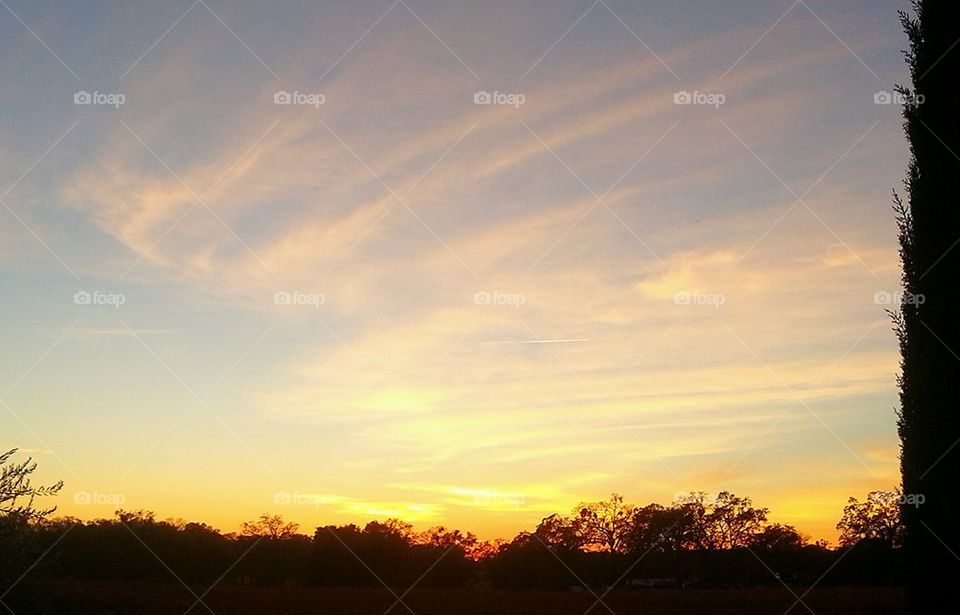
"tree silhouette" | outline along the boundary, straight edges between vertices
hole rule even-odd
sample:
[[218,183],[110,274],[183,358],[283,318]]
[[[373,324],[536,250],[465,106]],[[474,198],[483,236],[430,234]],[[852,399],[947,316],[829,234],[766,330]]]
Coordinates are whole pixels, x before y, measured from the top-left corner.
[[913,609],[919,612],[955,612],[960,609],[957,591],[953,583],[941,583],[939,579],[960,577],[960,564],[952,553],[960,552],[960,527],[956,522],[960,498],[955,482],[960,472],[960,420],[957,403],[960,380],[960,330],[955,321],[960,298],[960,212],[956,200],[960,190],[960,98],[956,95],[960,72],[960,3],[935,0],[914,1],[915,18],[901,12],[901,20],[910,42],[907,60],[912,78],[912,90],[900,88],[904,103],[905,130],[910,144],[911,158],[905,182],[909,205],[894,196],[898,220],[904,291],[899,313],[894,315],[901,351],[899,427],[904,494],[924,494],[925,505],[902,507],[906,528],[905,545],[909,562],[908,594]]
[[761,531],[767,519],[768,509],[764,508],[754,508],[750,497],[739,497],[729,492],[721,491],[711,506],[706,516],[707,524],[707,534],[710,548],[735,548],[749,545],[754,535]]
[[749,546],[757,534],[766,528],[768,509],[754,507],[749,497],[740,497],[722,490],[713,498],[702,492],[693,492],[679,499],[669,507],[655,504],[639,507],[624,503],[622,496],[615,493],[607,500],[580,504],[574,508],[572,516],[550,515],[542,520],[533,534],[542,544],[564,550],[589,550],[616,553],[655,551],[673,551],[683,549],[728,549]]
[[751,547],[769,550],[793,550],[803,548],[806,544],[806,538],[802,535],[793,526],[779,523],[770,525],[766,527],[751,537]]
[[556,513],[543,518],[533,533],[533,536],[545,545],[565,550],[577,550],[586,545],[586,539],[579,526],[579,517],[569,518]]
[[261,537],[276,540],[286,539],[296,535],[299,528],[298,524],[285,522],[281,516],[277,515],[262,514],[257,520],[248,522],[243,522],[241,526],[241,532],[244,536],[251,537]]
[[[35,600],[38,593],[23,582],[23,576],[35,562],[40,551],[35,542],[31,527],[55,511],[55,506],[40,509],[33,507],[36,497],[55,496],[63,486],[62,480],[50,486],[34,486],[29,479],[38,466],[30,458],[18,463],[10,462],[17,449],[13,449],[0,454],[0,596],[17,603],[20,609],[37,609]],[[6,596],[15,589],[14,595]]]
[[[809,546],[792,526],[762,523],[767,510],[753,506],[751,499],[723,491],[714,498],[699,491],[668,506],[656,504],[637,507],[619,498],[579,505],[571,516],[550,515],[532,532],[522,532],[510,542],[484,543],[468,532],[439,527],[416,532],[410,524],[393,518],[359,525],[321,526],[309,537],[278,516],[265,515],[245,525],[243,534],[223,534],[206,524],[175,519],[159,521],[150,510],[116,511],[114,518],[89,521],[67,518],[38,520],[20,525],[12,536],[31,548],[31,558],[18,558],[8,542],[0,545],[0,570],[11,583],[44,554],[42,561],[18,587],[13,612],[105,612],[94,605],[85,611],[77,605],[91,598],[86,589],[149,585],[159,592],[179,593],[177,578],[195,586],[255,585],[259,588],[307,586],[382,588],[383,582],[400,593],[415,584],[419,588],[455,588],[564,589],[582,584],[594,587],[632,586],[637,579],[668,579],[672,584],[712,587],[772,586],[781,582],[828,585],[889,585],[900,580],[900,550],[877,539],[860,540],[853,548],[832,550],[821,544]],[[871,494],[867,501],[889,504],[898,500],[899,494]],[[63,604],[37,606],[52,590]],[[609,528],[624,530],[619,542],[609,542]],[[879,533],[871,530],[860,532],[869,539]]]
[[57,494],[63,486],[62,480],[50,486],[35,487],[31,484],[30,475],[36,470],[37,464],[29,458],[19,463],[8,463],[17,450],[16,448],[0,454],[0,515],[20,518],[24,520],[29,520],[42,518],[56,511],[56,506],[45,509],[35,509],[33,505],[36,497],[52,496]]
[[427,530],[416,537],[416,542],[427,546],[446,549],[447,548],[459,548],[465,553],[471,553],[478,543],[476,536],[469,532],[464,533],[457,529],[452,530],[439,526]]
[[724,549],[748,546],[754,534],[762,530],[767,519],[768,508],[754,508],[750,497],[740,497],[730,492],[721,491],[712,499],[703,492],[693,492],[675,502],[675,508],[681,513],[677,518],[677,531],[684,547],[698,549]]
[[901,521],[900,504],[902,498],[900,492],[874,491],[869,493],[865,501],[861,502],[856,497],[850,497],[836,528],[840,531],[839,542],[841,546],[852,546],[861,540],[868,539],[877,540],[889,546],[900,546],[903,538],[903,526]]
[[639,553],[654,552],[668,552],[687,548],[692,546],[691,531],[694,526],[693,519],[690,510],[680,507],[666,507],[654,503],[637,509],[634,516],[633,525],[627,540],[631,551]]
[[634,506],[625,504],[621,495],[614,493],[609,499],[598,502],[582,504],[578,506],[576,522],[585,544],[610,552],[623,552],[627,546],[627,539],[630,533],[636,510]]

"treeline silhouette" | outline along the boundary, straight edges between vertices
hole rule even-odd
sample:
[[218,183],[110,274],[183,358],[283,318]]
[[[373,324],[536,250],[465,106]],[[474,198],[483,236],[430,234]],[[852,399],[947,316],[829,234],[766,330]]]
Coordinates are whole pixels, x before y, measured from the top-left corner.
[[604,501],[579,504],[569,516],[554,514],[508,541],[483,542],[471,533],[437,527],[416,533],[409,523],[393,519],[363,525],[320,525],[311,536],[300,532],[298,526],[270,514],[243,525],[241,532],[227,535],[205,524],[156,519],[151,512],[118,510],[114,518],[86,522],[72,518],[27,518],[12,514],[0,517],[0,539],[3,549],[17,541],[25,568],[40,554],[45,554],[29,577],[32,584],[54,579],[60,585],[93,581],[247,584],[270,586],[416,587],[535,589],[574,589],[585,585],[611,587],[741,587],[795,583],[830,585],[896,585],[901,569],[898,542],[900,494],[874,491],[863,503],[852,497],[840,523],[841,548],[831,549],[824,542],[809,543],[793,526],[767,522],[768,509],[755,507],[750,499],[722,491],[714,497],[696,492],[669,505],[633,506],[616,494]]

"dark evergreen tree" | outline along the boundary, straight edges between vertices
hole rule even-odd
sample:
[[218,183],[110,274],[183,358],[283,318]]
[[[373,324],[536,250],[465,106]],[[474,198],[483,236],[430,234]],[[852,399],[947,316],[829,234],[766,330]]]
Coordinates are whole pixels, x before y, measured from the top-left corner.
[[908,204],[895,197],[900,233],[904,291],[899,313],[893,316],[901,347],[900,412],[901,461],[905,499],[912,494],[924,494],[923,505],[904,504],[902,513],[907,529],[905,544],[908,560],[908,594],[913,610],[921,613],[960,612],[956,580],[960,578],[960,489],[960,340],[960,209],[960,43],[960,1],[920,0],[914,2],[915,16],[900,14],[911,44],[907,56],[914,87],[903,88],[905,129],[910,144],[911,156],[906,182]]

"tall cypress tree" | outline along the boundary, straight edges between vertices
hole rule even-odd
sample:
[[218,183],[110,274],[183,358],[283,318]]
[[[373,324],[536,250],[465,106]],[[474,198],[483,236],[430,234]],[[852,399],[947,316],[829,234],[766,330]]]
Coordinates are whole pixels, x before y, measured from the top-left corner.
[[924,494],[925,502],[920,506],[904,505],[902,512],[906,525],[907,589],[912,611],[920,613],[960,613],[960,398],[960,180],[960,2],[953,0],[914,0],[915,17],[901,12],[901,20],[910,42],[907,60],[912,76],[912,88],[899,88],[904,98],[905,131],[910,144],[911,158],[905,182],[908,203],[894,197],[899,225],[904,292],[895,326],[900,339],[901,359],[899,427],[904,494]]

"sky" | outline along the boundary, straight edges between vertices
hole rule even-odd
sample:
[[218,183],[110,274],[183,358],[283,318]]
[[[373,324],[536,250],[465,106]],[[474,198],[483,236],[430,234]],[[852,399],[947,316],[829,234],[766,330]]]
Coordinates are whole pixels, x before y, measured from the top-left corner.
[[111,516],[116,508],[154,510],[158,517],[205,521],[228,532],[264,512],[283,515],[309,532],[318,525],[400,517],[421,528],[442,523],[490,538],[532,529],[543,516],[619,492],[630,502],[669,504],[679,492],[731,490],[814,538],[832,539],[847,497],[898,486],[897,346],[885,311],[900,282],[891,190],[900,188],[908,158],[897,101],[882,95],[908,80],[897,14],[907,2],[558,0],[554,1],[108,2],[3,0],[0,4],[0,402],[0,449],[18,447],[39,462],[36,483],[65,480],[57,512],[86,519]]

